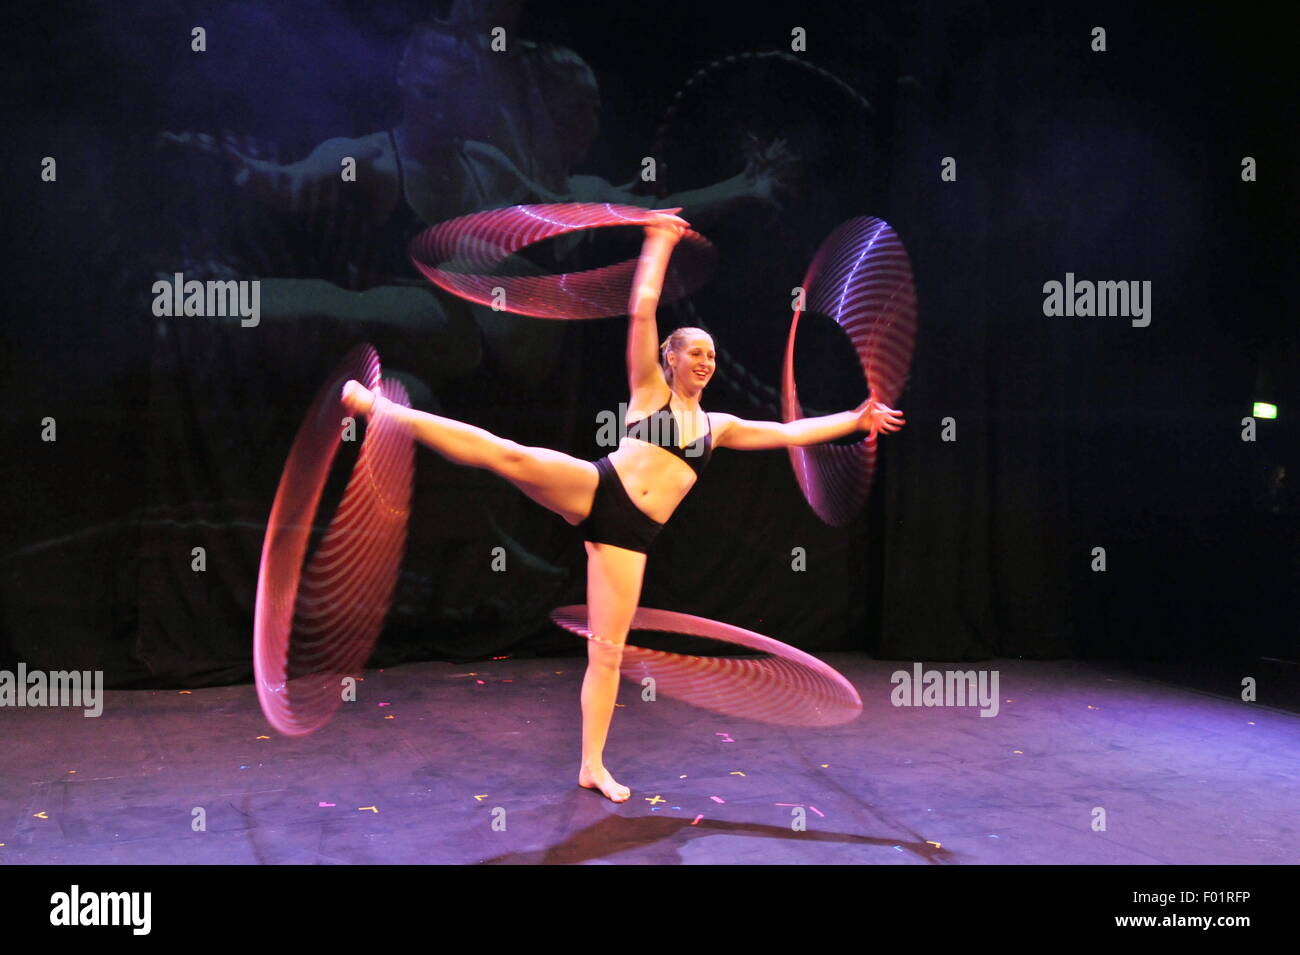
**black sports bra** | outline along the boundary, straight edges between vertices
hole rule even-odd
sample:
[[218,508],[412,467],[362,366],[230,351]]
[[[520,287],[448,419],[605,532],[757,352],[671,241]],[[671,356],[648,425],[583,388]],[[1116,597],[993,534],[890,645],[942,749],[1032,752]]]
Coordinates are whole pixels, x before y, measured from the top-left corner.
[[626,429],[627,436],[658,446],[672,453],[687,463],[695,472],[698,477],[710,460],[712,445],[711,424],[705,416],[710,428],[707,433],[685,448],[680,447],[680,435],[676,418],[671,411],[671,396],[663,407],[650,415],[635,422],[628,422]]

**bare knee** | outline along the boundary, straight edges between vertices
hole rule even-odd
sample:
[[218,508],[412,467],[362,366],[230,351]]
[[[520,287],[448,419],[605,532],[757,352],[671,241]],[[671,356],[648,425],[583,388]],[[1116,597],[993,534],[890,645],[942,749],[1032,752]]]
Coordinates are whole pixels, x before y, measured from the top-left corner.
[[528,449],[514,441],[507,439],[502,439],[500,448],[496,456],[497,469],[504,477],[514,480],[525,479],[528,465],[531,459]]
[[623,649],[621,645],[613,646],[592,641],[588,648],[588,666],[600,670],[608,670],[617,671],[621,664]]

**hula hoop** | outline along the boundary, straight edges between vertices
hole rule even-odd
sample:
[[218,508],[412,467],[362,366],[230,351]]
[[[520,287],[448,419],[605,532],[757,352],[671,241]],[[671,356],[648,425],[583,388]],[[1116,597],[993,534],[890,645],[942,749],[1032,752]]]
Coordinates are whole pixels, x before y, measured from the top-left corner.
[[[519,249],[540,241],[591,228],[619,226],[643,226],[653,219],[653,209],[607,203],[561,203],[515,206],[467,215],[435,225],[412,239],[408,251],[413,263],[427,278],[445,290],[470,301],[519,314],[550,319],[585,319],[625,315],[638,260],[631,259],[609,266],[578,272],[539,276],[488,275]],[[667,268],[660,301],[666,303],[685,297],[705,283],[717,259],[713,245],[700,234],[688,229],[683,235]]]
[[[822,242],[803,280],[807,309],[830,316],[847,334],[857,354],[871,395],[891,407],[905,384],[913,352],[916,329],[916,298],[910,262],[903,244],[889,224],[875,217],[858,217],[841,224]],[[843,526],[861,512],[874,476],[878,436],[871,435],[851,445],[827,444],[788,448],[796,479],[806,500],[821,519],[832,526]],[[803,417],[794,377],[794,351],[801,309],[795,310],[790,328],[782,375],[782,417],[788,422]]]
[[[695,656],[658,651],[627,644],[623,648],[621,672],[624,677],[639,682],[646,677],[654,678],[656,692],[732,716],[781,725],[826,726],[849,722],[861,715],[861,698],[850,682],[832,667],[805,652],[761,634],[721,622],[682,613],[638,607],[630,628],[696,636],[727,642],[772,655],[764,660]],[[571,605],[554,609],[549,616],[557,625],[589,640],[609,644],[590,633],[587,605]]]
[[382,415],[372,415],[343,497],[320,542],[305,568],[303,560],[328,476],[342,438],[343,420],[351,414],[340,401],[341,385],[352,378],[409,408],[409,398],[400,382],[381,378],[379,357],[370,345],[361,345],[351,351],[322,386],[299,429],[286,461],[268,522],[259,570],[254,629],[254,669],[259,701],[268,722],[283,735],[303,736],[325,725],[343,700],[343,678],[356,676],[369,658],[390,606],[405,545],[415,451],[410,435]]

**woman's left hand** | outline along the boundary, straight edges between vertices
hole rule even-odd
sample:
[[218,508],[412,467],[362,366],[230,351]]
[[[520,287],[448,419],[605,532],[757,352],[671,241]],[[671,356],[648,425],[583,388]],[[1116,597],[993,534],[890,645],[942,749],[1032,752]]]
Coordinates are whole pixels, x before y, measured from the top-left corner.
[[906,423],[900,410],[890,408],[872,396],[867,399],[856,411],[859,415],[858,424],[858,430],[867,431],[874,437],[878,431],[894,432],[898,430]]

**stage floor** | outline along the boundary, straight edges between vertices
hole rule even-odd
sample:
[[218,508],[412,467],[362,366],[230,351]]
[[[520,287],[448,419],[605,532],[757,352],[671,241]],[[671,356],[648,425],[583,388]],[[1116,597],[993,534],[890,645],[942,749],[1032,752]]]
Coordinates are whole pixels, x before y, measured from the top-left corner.
[[[894,707],[890,674],[913,666],[843,653],[826,655],[862,692],[865,714],[853,724],[817,729],[779,727],[733,719],[663,698],[643,703],[639,686],[624,681],[606,755],[607,766],[634,794],[621,806],[576,786],[582,658],[508,659],[472,665],[412,664],[366,674],[358,695],[322,730],[298,741],[279,736],[264,722],[253,687],[107,692],[102,716],[86,719],[79,709],[6,708],[0,712],[0,864],[422,864],[637,863],[671,864],[1294,864],[1300,861],[1300,716],[1131,677],[1119,667],[1073,662],[987,661],[977,666],[1000,671],[999,713],[983,718],[976,707]],[[926,669],[975,669],[977,665],[926,663]],[[1104,810],[1105,831],[1093,831],[1098,809]]]

